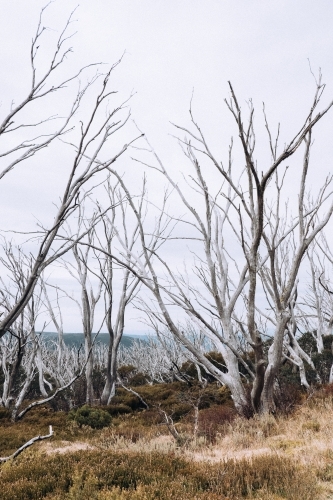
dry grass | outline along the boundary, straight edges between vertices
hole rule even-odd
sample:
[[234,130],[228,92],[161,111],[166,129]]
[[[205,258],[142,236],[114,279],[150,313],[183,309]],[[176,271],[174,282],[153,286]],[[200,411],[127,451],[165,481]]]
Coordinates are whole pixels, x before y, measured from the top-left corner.
[[[191,460],[198,462],[216,462],[232,460],[240,461],[244,459],[250,460],[260,457],[276,457],[289,459],[294,463],[307,469],[308,467],[316,474],[317,482],[322,492],[322,498],[333,498],[333,427],[332,423],[333,407],[333,399],[332,394],[323,392],[307,400],[290,416],[284,416],[274,417],[270,415],[260,416],[247,420],[238,417],[231,421],[225,420],[214,428],[215,435],[213,445],[209,434],[203,432],[195,439],[188,439],[185,447],[180,449],[164,427],[160,424],[146,428],[142,426],[139,433],[131,417],[124,418],[117,428],[106,429],[93,439],[94,445],[110,449],[136,452],[141,450],[149,453],[153,451],[168,453],[172,451]],[[178,430],[190,438],[192,430],[192,423],[177,423]],[[205,420],[205,411],[200,415]]]
[[251,453],[257,454],[258,450],[264,450],[264,453],[278,454],[282,453],[291,457],[295,456],[305,464],[316,462],[319,455],[333,449],[333,428],[332,424],[333,402],[331,398],[323,400],[318,399],[304,403],[292,416],[285,417],[281,416],[276,418],[270,415],[258,416],[248,420],[237,418],[232,422],[222,427],[217,435],[216,444],[212,446],[203,446],[195,452],[202,452],[202,459],[209,458],[217,454],[221,457],[230,458],[243,452],[245,456]]
[[259,456],[289,458],[302,467],[308,468],[316,474],[320,494],[314,498],[333,499],[333,427],[332,423],[333,409],[333,398],[331,394],[320,393],[315,397],[305,402],[289,417],[282,416],[275,418],[270,415],[262,416],[247,420],[237,418],[232,422],[220,429],[215,444],[210,446],[202,445],[187,451],[187,455],[197,461],[203,461],[216,462],[233,459],[238,460],[255,458]]
[[54,424],[56,436],[50,441],[38,444],[32,451],[24,452],[20,458],[0,468],[0,480],[2,484],[2,499],[18,498],[23,500],[41,498],[56,499],[147,500],[176,498],[180,500],[195,499],[201,500],[255,498],[259,500],[311,500],[333,498],[333,398],[331,393],[324,392],[305,402],[290,416],[264,416],[251,419],[229,418],[229,410],[214,408],[201,412],[198,435],[193,439],[193,423],[190,416],[175,424],[179,433],[184,436],[185,446],[179,447],[164,424],[150,412],[120,415],[114,418],[111,426],[98,431],[87,427],[79,428],[75,423],[66,421],[66,414],[50,414],[46,409],[31,416],[17,426],[1,421],[0,433],[1,455],[8,453],[28,438],[43,432],[43,425]]

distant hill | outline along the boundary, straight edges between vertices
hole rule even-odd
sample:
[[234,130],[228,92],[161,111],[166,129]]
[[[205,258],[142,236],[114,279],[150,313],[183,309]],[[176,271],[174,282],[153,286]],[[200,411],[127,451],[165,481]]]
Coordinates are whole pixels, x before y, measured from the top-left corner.
[[[79,348],[81,344],[84,345],[84,337],[83,333],[64,333],[64,341],[66,345],[70,347],[74,346]],[[133,341],[140,340],[144,341],[148,337],[145,335],[138,335],[132,336],[124,334],[121,341],[121,346],[128,347],[132,345]],[[101,333],[96,337],[96,342],[103,343],[107,345],[109,344],[109,333]],[[52,332],[43,332],[43,338],[47,341],[57,341],[57,334]]]

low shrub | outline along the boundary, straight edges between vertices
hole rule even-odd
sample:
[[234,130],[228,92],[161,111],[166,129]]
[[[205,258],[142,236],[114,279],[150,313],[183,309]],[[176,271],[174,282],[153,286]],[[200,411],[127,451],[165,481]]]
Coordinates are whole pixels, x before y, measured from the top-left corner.
[[138,410],[143,408],[144,406],[138,397],[132,393],[129,392],[122,388],[117,388],[117,390],[116,395],[112,398],[111,403],[108,408],[119,407],[119,405],[125,405],[129,407],[133,411]]
[[268,499],[275,498],[299,500],[311,500],[318,497],[315,475],[307,468],[299,466],[289,459],[277,456],[269,456],[253,457],[250,461],[245,459],[238,461],[230,460],[216,464],[191,462],[169,453],[116,453],[105,449],[104,453],[93,451],[82,451],[71,454],[47,456],[42,456],[29,452],[11,464],[5,464],[1,469],[0,475],[2,500],[21,500],[36,499],[61,500],[78,499],[82,500],[105,499],[170,500],[176,498],[180,500],[219,500],[247,498]]
[[4,407],[1,407],[0,405],[0,420],[10,420],[10,415],[11,417],[10,411]]
[[111,405],[105,407],[105,409],[111,416],[115,416],[119,415],[128,414],[132,412],[132,408],[129,406],[125,404],[120,404],[122,403],[113,406]]
[[[300,404],[304,398],[306,392],[305,388],[301,387],[300,384],[292,383],[280,376],[278,380],[279,384],[278,390],[275,395],[275,401],[278,413],[284,415],[290,415],[294,411],[296,406]],[[297,374],[298,378],[300,376]]]
[[234,408],[233,400],[232,399],[230,390],[226,386],[218,387],[214,383],[206,387],[202,393],[200,404],[200,408],[207,408],[212,405],[226,405],[230,406]]
[[130,385],[134,387],[142,386],[143,385],[147,384],[148,380],[148,377],[144,374],[140,372],[138,373],[136,373],[130,380]]
[[200,411],[199,416],[199,435],[205,437],[207,443],[215,444],[217,433],[222,434],[224,431],[225,424],[230,422],[235,419],[236,413],[234,409],[227,406],[211,406],[213,407],[206,408]]
[[111,423],[111,415],[106,411],[96,407],[92,407],[85,405],[80,408],[76,410],[73,410],[69,413],[68,418],[74,421],[81,427],[84,425],[90,427],[94,429],[101,429],[107,426]]

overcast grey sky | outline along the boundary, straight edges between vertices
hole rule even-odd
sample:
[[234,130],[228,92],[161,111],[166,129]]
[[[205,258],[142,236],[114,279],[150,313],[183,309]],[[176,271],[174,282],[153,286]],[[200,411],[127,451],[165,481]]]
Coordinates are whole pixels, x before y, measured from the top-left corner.
[[[231,80],[241,102],[252,97],[260,115],[261,103],[265,101],[269,118],[274,126],[281,120],[283,138],[296,132],[307,112],[314,90],[314,82],[309,70],[308,58],[315,73],[320,66],[327,86],[324,102],[333,98],[333,4],[331,0],[168,0],[82,0],[75,14],[77,34],[72,43],[74,50],[70,64],[76,67],[92,62],[113,63],[126,51],[123,62],[116,72],[114,87],[119,89],[122,96],[129,95],[132,90],[137,92],[131,103],[132,115],[165,161],[177,171],[179,164],[177,146],[169,134],[173,131],[169,121],[187,125],[189,102],[194,88],[194,110],[197,118],[218,152],[225,152],[226,144],[221,143],[230,136],[230,119],[223,100],[228,94],[227,80]],[[35,30],[40,10],[45,3],[39,0],[0,0],[0,25],[1,47],[0,54],[1,80],[0,113],[5,113],[12,99],[17,100],[30,84],[29,61],[30,42]],[[51,164],[41,170],[40,165],[32,165],[28,173],[21,165],[0,184],[1,228],[21,228],[34,223],[34,217],[42,212],[52,214],[52,203],[61,191],[61,169]],[[320,136],[316,159],[319,163],[316,174],[331,170],[332,117],[328,117],[318,128]],[[45,25],[59,30],[77,2],[70,0],[58,0],[49,7],[45,17]],[[74,319],[66,327],[70,332],[79,328],[78,321]],[[134,327],[130,320],[128,330]]]

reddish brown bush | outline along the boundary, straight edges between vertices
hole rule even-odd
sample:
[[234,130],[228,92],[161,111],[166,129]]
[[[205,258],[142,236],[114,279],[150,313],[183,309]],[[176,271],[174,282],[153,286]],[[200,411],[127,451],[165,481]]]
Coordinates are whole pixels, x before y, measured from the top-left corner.
[[223,432],[225,424],[230,422],[236,417],[236,413],[234,409],[228,406],[211,406],[211,407],[201,410],[199,414],[199,434],[205,437],[209,443],[215,443],[216,439],[217,433]]

